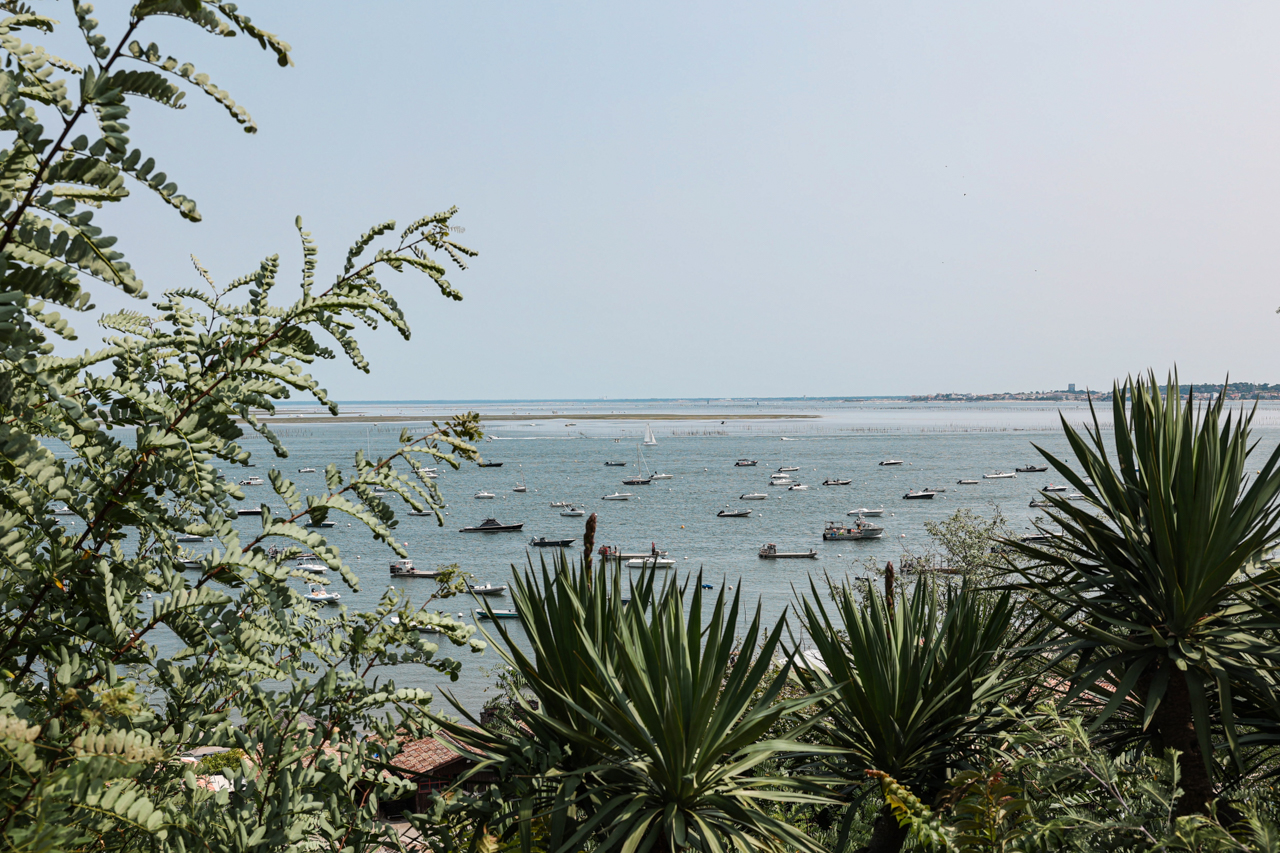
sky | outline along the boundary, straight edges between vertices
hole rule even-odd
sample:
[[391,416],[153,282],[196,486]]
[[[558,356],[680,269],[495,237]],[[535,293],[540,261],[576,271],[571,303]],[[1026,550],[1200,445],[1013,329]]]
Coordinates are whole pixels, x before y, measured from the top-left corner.
[[[313,370],[337,400],[514,399],[886,395],[1108,387],[1117,376],[1178,366],[1183,381],[1280,381],[1280,51],[1280,5],[1259,3],[680,3],[318,2],[243,2],[240,9],[293,45],[296,68],[281,69],[249,39],[217,40],[177,21],[152,22],[139,36],[205,72],[251,112],[260,131],[245,135],[214,102],[194,91],[181,113],[144,104],[134,113],[132,138],[199,206],[205,221],[192,225],[143,192],[101,215],[156,299],[165,288],[198,286],[191,253],[225,282],[279,252],[290,298],[301,260],[293,218],[299,214],[320,244],[321,280],[337,275],[349,244],[377,221],[412,219],[456,205],[462,241],[481,253],[468,270],[449,275],[465,301],[449,302],[421,274],[385,275],[414,331],[407,343],[387,327],[361,336],[372,373],[331,362]],[[97,8],[110,42],[122,28],[110,2]],[[92,290],[99,308],[128,303],[99,284]],[[90,318],[79,318],[82,345],[94,336]]]

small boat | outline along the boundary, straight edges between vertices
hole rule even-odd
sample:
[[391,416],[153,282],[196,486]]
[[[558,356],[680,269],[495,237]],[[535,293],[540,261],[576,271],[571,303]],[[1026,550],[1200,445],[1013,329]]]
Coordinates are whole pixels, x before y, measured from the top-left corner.
[[507,590],[507,585],[496,585],[492,584],[478,585],[467,584],[468,591],[475,595],[482,595],[486,596],[493,595],[503,595]]
[[313,467],[303,467],[298,469],[298,473],[316,473],[317,469]]
[[783,441],[794,441],[799,440],[799,439],[788,437],[781,437],[780,440]]
[[666,480],[673,479],[673,475],[669,474],[655,473],[650,475],[650,480]]
[[1066,495],[1066,500],[1088,500],[1088,498],[1085,494],[1076,492]]
[[642,442],[643,446],[657,446],[657,441],[650,426],[646,424],[645,436]]
[[486,532],[484,533],[518,531],[522,529],[524,523],[507,524],[503,524],[492,518],[487,518],[478,525],[461,528],[459,532]]
[[1039,533],[1019,537],[1021,542],[1034,544],[1035,543],[1053,542],[1054,537],[1048,534]]
[[52,511],[52,514],[56,516],[67,515],[71,515],[75,514],[73,510],[68,507],[63,507],[59,508]]
[[496,494],[481,490],[474,495],[474,499],[494,499],[496,496]]
[[518,493],[526,493],[527,489],[526,485],[522,481],[513,487],[512,491]]
[[300,562],[308,560],[314,560],[318,559],[317,555],[313,552],[308,552],[295,555],[294,559]]
[[482,462],[478,463],[478,467],[485,468],[491,468],[502,467],[503,462]]
[[530,540],[530,545],[536,547],[560,547],[562,548],[571,546],[576,540],[576,538],[558,539],[548,539],[545,537],[538,537]]
[[776,544],[769,543],[762,546],[758,552],[758,557],[766,559],[797,558],[812,558],[816,559],[818,555],[816,550],[812,549],[806,552],[778,552]]
[[758,462],[757,460],[740,459],[735,462],[735,467],[753,467],[757,466]]
[[939,488],[929,487],[923,490],[924,491],[932,492],[935,494],[941,494],[947,491],[945,488]]
[[622,480],[622,484],[634,486],[635,485],[649,485],[651,478],[640,477],[638,476]]
[[851,484],[851,479],[836,479],[830,478],[823,481],[822,486],[843,486]]
[[391,576],[409,578],[413,577],[434,578],[440,577],[444,572],[441,570],[418,570],[411,559],[401,559],[393,562],[389,564],[389,571]]
[[602,558],[616,560],[625,561],[633,559],[643,559],[669,556],[667,551],[656,548],[656,544],[652,543],[650,552],[627,553],[621,552],[619,548],[607,545],[603,545],[596,551]]
[[784,466],[778,468],[777,471],[781,473],[786,472],[795,472],[800,470],[799,466]]
[[1052,507],[1053,505],[1050,501],[1031,499],[1029,503],[1029,508],[1041,508]]
[[326,521],[314,522],[310,522],[303,526],[310,528],[319,529],[328,529],[336,527],[336,522],[325,520]]
[[615,494],[603,496],[601,500],[629,500],[635,496],[631,493],[623,493],[615,492]]
[[187,534],[176,536],[176,542],[181,543],[193,543],[206,541],[207,537]]
[[895,466],[904,464],[903,460],[888,459],[877,463],[881,466]]
[[340,594],[335,592],[329,592],[322,585],[314,584],[309,586],[308,592],[302,598],[314,603],[333,604],[337,604],[340,598]]
[[661,569],[674,567],[675,560],[666,558],[656,557],[640,557],[628,560],[625,564],[626,568],[657,568]]
[[916,491],[912,490],[903,496],[903,500],[912,499],[932,499],[935,497],[935,493],[928,491]]
[[411,510],[407,512],[407,515],[412,516],[433,516],[436,514],[430,510],[415,511],[417,510]]
[[823,541],[835,541],[873,539],[883,537],[884,528],[866,521],[860,518],[851,525],[833,521],[827,523],[822,535]]
[[518,619],[519,615],[517,611],[513,609],[495,609],[491,610],[475,609],[476,617],[480,619]]
[[1068,488],[1065,486],[1051,484],[1041,488],[1040,491],[1045,492],[1065,492]]
[[203,567],[201,562],[197,560],[180,560],[177,564],[178,567],[183,570],[201,570]]
[[[264,507],[260,506],[256,508],[246,508],[237,510],[237,517],[254,516],[262,516]],[[269,508],[266,509],[269,513]]]
[[809,490],[810,486],[800,483],[796,483],[789,486],[788,489],[789,491],[800,490]]
[[428,471],[424,472],[419,472],[420,479],[427,480],[433,480],[438,479],[438,474],[433,471]]
[[740,496],[740,500],[764,500],[768,498],[767,494],[761,493],[748,493]]
[[882,506],[881,508],[875,509],[861,508],[849,511],[846,515],[856,515],[864,517],[882,517],[884,510]]
[[559,501],[555,502],[552,502],[548,505],[552,508],[562,508],[571,506],[570,502],[564,501]]
[[628,463],[624,461],[607,461],[603,464],[608,467],[625,467]]
[[770,479],[769,486],[783,486],[788,487],[794,485],[796,481],[793,480],[789,477],[781,476]]
[[570,505],[561,511],[560,515],[566,517],[581,517],[585,515],[585,509],[580,507],[575,507]]
[[961,479],[957,481],[957,485],[975,485],[979,483],[979,481],[975,479]]
[[1000,471],[998,471],[992,474],[984,474],[982,479],[1005,479],[1016,478],[1018,474],[1011,472],[1007,473]]
[[310,563],[301,563],[295,566],[295,569],[313,574],[323,574],[327,572],[327,566],[322,564]]
[[752,510],[743,510],[731,511],[726,509],[718,512],[716,517],[727,518],[739,518],[750,517]]
[[239,481],[239,485],[246,486],[259,486],[264,485],[264,479],[258,476],[252,476]]
[[1015,468],[1016,473],[1035,473],[1046,472],[1048,468],[1048,465],[1041,466],[1037,466],[1033,464],[1031,464],[1024,466]]

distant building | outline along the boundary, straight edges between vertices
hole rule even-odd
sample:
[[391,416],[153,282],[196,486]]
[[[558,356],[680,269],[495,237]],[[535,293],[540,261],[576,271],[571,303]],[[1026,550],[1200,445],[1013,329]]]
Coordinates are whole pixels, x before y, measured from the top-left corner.
[[1068,386],[1068,392],[1073,393],[1077,392],[1076,391],[1076,387],[1075,383],[1070,383]]

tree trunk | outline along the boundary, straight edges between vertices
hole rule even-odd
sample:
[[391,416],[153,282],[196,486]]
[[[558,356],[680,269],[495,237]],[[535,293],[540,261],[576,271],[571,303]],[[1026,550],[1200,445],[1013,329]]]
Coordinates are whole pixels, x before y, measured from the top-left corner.
[[1178,763],[1181,774],[1180,783],[1183,793],[1176,804],[1176,815],[1207,814],[1209,805],[1214,797],[1213,783],[1204,761],[1195,729],[1193,712],[1185,674],[1176,670],[1170,676],[1165,694],[1152,720],[1159,741],[1165,749],[1174,749],[1180,752]]
[[858,853],[899,853],[908,835],[908,830],[900,826],[891,811],[890,807],[886,805],[874,823],[871,835],[867,844]]

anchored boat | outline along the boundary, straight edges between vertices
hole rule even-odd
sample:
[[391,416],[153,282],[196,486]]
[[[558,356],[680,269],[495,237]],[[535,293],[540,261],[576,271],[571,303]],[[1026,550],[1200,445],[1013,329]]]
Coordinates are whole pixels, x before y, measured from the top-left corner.
[[752,510],[740,510],[736,511],[722,510],[717,513],[717,517],[726,518],[739,518],[750,517]]
[[391,576],[396,577],[411,578],[411,577],[434,578],[440,577],[444,572],[441,570],[424,570],[416,569],[412,560],[408,559],[402,559],[390,563],[389,566]]
[[866,521],[860,518],[851,525],[833,521],[828,521],[821,538],[825,541],[838,541],[880,538],[884,532],[884,528]]
[[522,529],[524,523],[507,524],[503,524],[492,518],[487,518],[478,525],[461,528],[459,532],[483,532],[487,533],[500,532],[518,531]]
[[779,552],[775,543],[769,543],[762,546],[758,552],[758,557],[766,559],[801,558],[812,558],[816,559],[818,555],[816,550],[812,549],[805,552]]
[[545,537],[536,537],[531,539],[529,544],[534,547],[570,547],[576,540],[576,538],[558,539],[548,539]]

